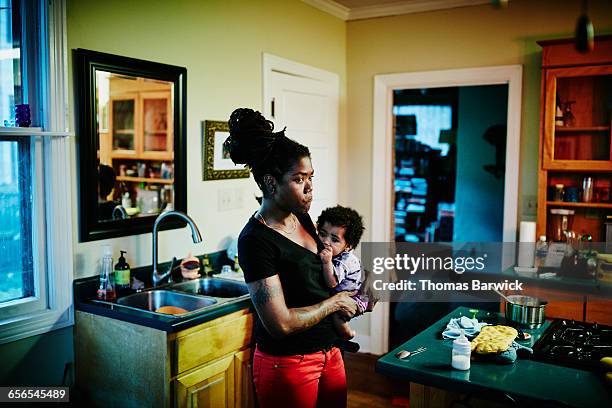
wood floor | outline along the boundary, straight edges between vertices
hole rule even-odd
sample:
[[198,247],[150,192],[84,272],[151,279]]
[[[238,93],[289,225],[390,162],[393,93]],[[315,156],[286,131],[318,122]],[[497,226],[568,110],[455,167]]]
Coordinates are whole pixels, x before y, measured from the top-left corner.
[[409,391],[409,383],[396,380],[389,378],[375,372],[375,364],[378,356],[362,353],[345,353],[344,357],[347,376],[348,396],[348,408],[379,408],[396,407],[398,408],[407,407]]

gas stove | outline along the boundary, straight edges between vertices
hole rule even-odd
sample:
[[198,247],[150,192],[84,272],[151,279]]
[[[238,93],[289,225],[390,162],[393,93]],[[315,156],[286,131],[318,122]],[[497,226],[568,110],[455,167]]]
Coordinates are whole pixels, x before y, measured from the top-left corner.
[[603,357],[612,355],[612,327],[594,323],[576,322],[572,320],[555,320],[547,329],[542,337],[534,345],[534,360],[592,371],[599,369],[599,360]]

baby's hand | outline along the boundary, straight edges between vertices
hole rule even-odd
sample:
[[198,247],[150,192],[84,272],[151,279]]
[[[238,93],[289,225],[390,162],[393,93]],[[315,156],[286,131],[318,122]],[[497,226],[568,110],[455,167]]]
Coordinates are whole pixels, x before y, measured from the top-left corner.
[[323,263],[330,263],[332,259],[333,254],[332,250],[330,246],[326,245],[324,249],[323,248],[319,254],[320,258]]

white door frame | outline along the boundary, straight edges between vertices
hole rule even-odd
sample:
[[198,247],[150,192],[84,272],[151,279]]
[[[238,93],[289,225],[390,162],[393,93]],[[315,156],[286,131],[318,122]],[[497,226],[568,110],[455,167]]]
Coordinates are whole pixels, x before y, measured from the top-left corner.
[[[391,224],[393,196],[393,154],[394,140],[392,119],[393,97],[393,90],[465,86],[508,84],[507,134],[504,200],[503,242],[512,242],[516,240],[518,217],[518,195],[521,115],[522,65],[517,65],[500,66],[377,75],[374,79],[372,151],[372,197],[371,238],[372,242],[392,242]],[[371,353],[382,354],[388,351],[389,321],[389,303],[385,302],[378,305],[370,315],[370,329]]]

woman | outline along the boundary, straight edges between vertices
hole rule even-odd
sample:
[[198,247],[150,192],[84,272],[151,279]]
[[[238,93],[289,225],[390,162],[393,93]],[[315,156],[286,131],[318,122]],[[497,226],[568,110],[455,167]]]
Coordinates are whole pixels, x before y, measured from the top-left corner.
[[312,199],[312,183],[313,171],[308,148],[286,137],[284,131],[273,133],[273,124],[258,112],[242,108],[233,112],[229,121],[230,136],[225,144],[234,163],[248,165],[263,195],[261,207],[249,220],[239,236],[238,247],[239,259],[257,315],[254,331],[256,346],[253,364],[253,378],[260,407],[342,407],[346,405],[346,380],[343,362],[339,349],[333,346],[337,338],[330,315],[336,311],[350,318],[357,312],[357,305],[350,297],[355,292],[342,292],[330,297],[323,278],[321,262],[318,253],[323,247],[308,213]]

